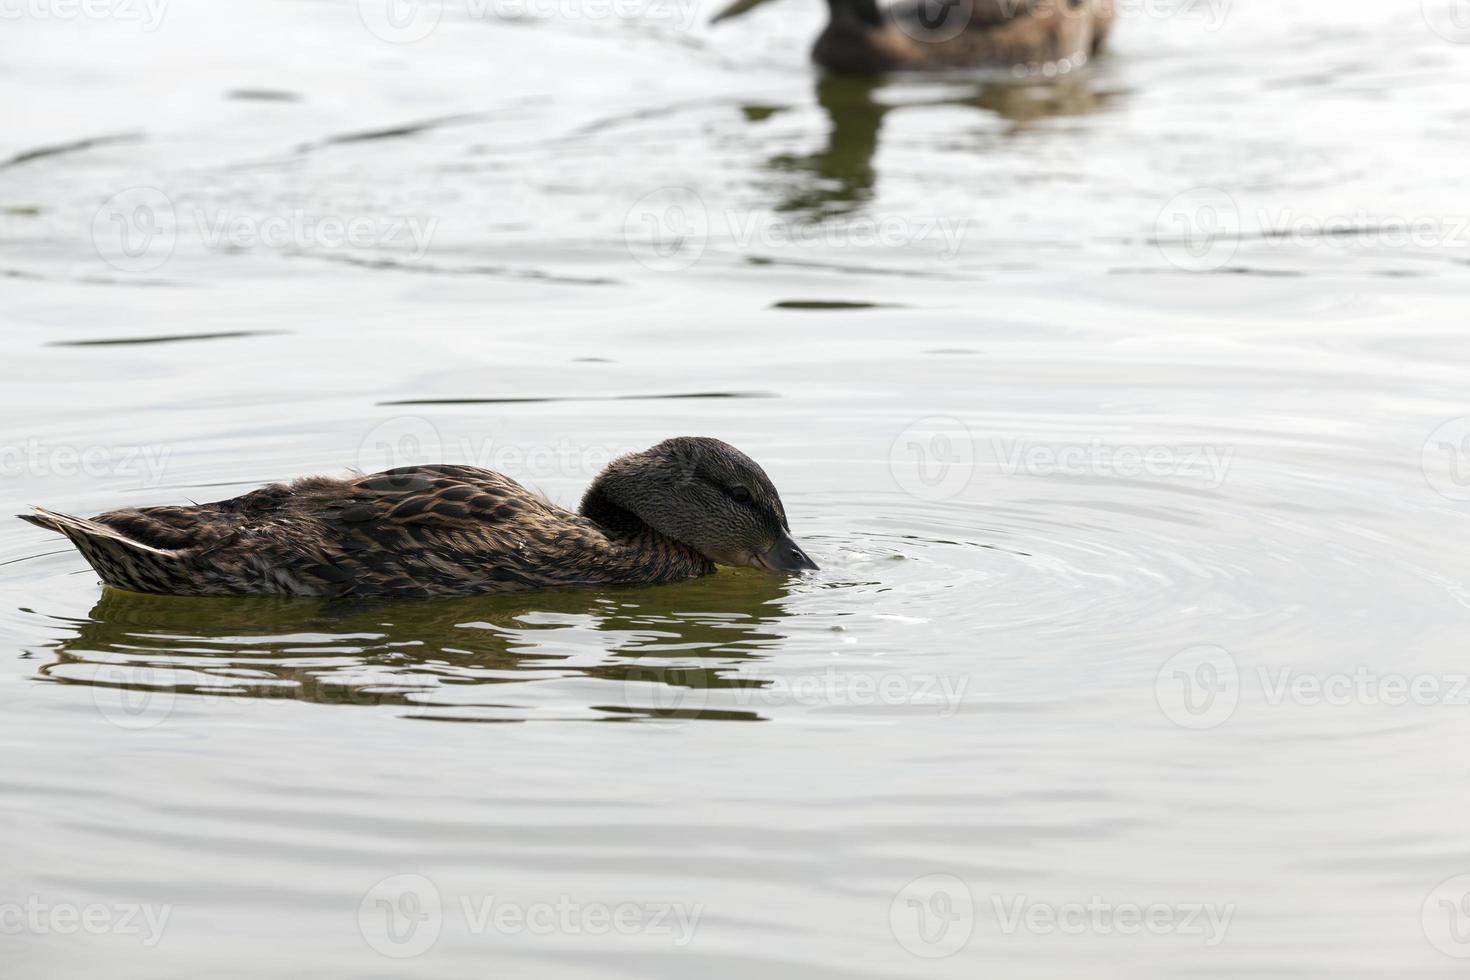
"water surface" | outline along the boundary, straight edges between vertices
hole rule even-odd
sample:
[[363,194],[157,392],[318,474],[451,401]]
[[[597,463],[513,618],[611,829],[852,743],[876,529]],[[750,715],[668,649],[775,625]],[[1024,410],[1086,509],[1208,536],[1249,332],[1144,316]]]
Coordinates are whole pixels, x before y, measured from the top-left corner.
[[164,8],[158,22],[31,15],[7,22],[0,155],[0,443],[5,503],[90,513],[121,505],[218,499],[279,478],[430,460],[494,466],[570,506],[607,459],[678,433],[715,435],[762,462],[821,573],[787,581],[736,570],[682,585],[417,602],[187,600],[107,592],[64,542],[17,521],[0,528],[1,920],[6,960],[18,976],[194,977],[225,964],[239,976],[1301,977],[1459,977],[1470,948],[1466,661],[1470,358],[1463,150],[1470,57],[1436,3],[1290,1],[1129,7],[1110,55],[1066,77],[820,78],[804,60],[822,5],[778,0],[711,30],[712,5],[636,4],[613,19],[575,5],[442,5],[437,25],[413,44],[383,41],[381,10],[331,3]]

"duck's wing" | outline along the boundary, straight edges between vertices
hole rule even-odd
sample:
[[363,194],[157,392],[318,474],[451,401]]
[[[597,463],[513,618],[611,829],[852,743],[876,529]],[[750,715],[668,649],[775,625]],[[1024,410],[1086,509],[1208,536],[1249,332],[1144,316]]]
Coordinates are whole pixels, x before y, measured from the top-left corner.
[[1007,66],[1041,63],[1091,54],[1101,43],[1112,17],[1113,0],[905,0],[890,10],[890,16],[902,33],[918,44],[922,52],[920,59],[928,67]]
[[208,504],[119,510],[87,520],[43,511],[26,519],[68,536],[109,585],[136,591],[183,595],[422,596],[495,592],[575,581],[587,571],[565,557],[597,554],[608,542],[591,523],[552,504],[501,474],[466,466],[404,467],[348,480],[316,478],[268,486],[233,499]]
[[343,482],[345,486],[302,487],[292,506],[292,525],[307,533],[304,540],[290,546],[271,537],[271,552],[311,581],[318,594],[423,596],[507,591],[576,581],[576,569],[567,566],[567,555],[591,554],[606,546],[605,536],[587,521],[556,506],[502,474],[473,467],[444,465],[400,468]]

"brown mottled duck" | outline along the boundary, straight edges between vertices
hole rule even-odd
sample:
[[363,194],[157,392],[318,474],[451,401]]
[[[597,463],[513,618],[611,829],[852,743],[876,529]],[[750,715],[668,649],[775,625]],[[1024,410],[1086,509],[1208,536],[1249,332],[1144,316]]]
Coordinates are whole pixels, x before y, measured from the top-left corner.
[[[881,7],[877,0],[827,0],[830,20],[813,45],[812,57],[819,65],[840,73],[873,74],[897,70],[984,68],[1026,69],[1053,74],[1080,67],[1099,51],[1116,16],[1115,0],[903,0]],[[736,0],[715,17],[715,21],[747,12],[766,0]]]
[[1062,71],[1081,66],[1099,50],[1115,16],[1114,0],[905,0],[881,10],[875,0],[828,0],[830,21],[815,43],[811,57],[820,65],[838,71],[866,74],[905,69],[948,69],[974,67],[1024,67]]
[[711,438],[679,437],[615,460],[596,477],[573,514],[497,472],[461,465],[410,466],[346,479],[317,477],[268,486],[228,500],[198,505],[123,509],[85,519],[39,509],[21,519],[66,535],[109,586],[139,592],[178,595],[402,596],[409,597],[485,594],[544,587],[674,582],[710,573],[719,564],[793,572],[818,568],[792,539],[782,501],[762,468],[734,447]]

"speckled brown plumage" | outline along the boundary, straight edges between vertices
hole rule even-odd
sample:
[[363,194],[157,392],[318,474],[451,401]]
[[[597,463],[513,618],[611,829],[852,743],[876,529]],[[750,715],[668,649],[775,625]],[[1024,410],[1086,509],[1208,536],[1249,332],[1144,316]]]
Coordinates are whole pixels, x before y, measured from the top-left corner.
[[[445,465],[406,467],[348,479],[312,478],[268,486],[228,500],[200,505],[117,510],[87,520],[43,510],[22,519],[68,536],[108,585],[140,592],[186,595],[411,596],[463,595],[571,585],[675,582],[713,571],[716,558],[731,564],[757,563],[777,538],[792,548],[779,498],[758,466],[718,440],[684,438],[617,460],[596,480],[578,514],[560,508],[499,473],[468,466]],[[757,486],[762,500],[773,501],[781,528],[772,534],[767,520],[747,520],[689,489],[719,463],[730,463],[732,474],[717,478]]]
[[836,71],[865,74],[895,70],[1058,65],[1065,61],[1070,68],[1084,63],[1099,50],[1116,16],[1115,0],[907,0],[883,9],[873,0],[828,0],[832,18],[815,43],[812,54],[814,61]]

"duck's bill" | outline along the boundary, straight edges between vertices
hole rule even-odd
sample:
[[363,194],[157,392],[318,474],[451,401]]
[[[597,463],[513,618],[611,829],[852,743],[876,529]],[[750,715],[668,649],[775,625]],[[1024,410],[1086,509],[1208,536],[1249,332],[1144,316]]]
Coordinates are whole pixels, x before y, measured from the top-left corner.
[[752,556],[751,565],[771,571],[788,573],[812,570],[818,570],[819,566],[789,536],[783,534],[773,546],[765,552]]

